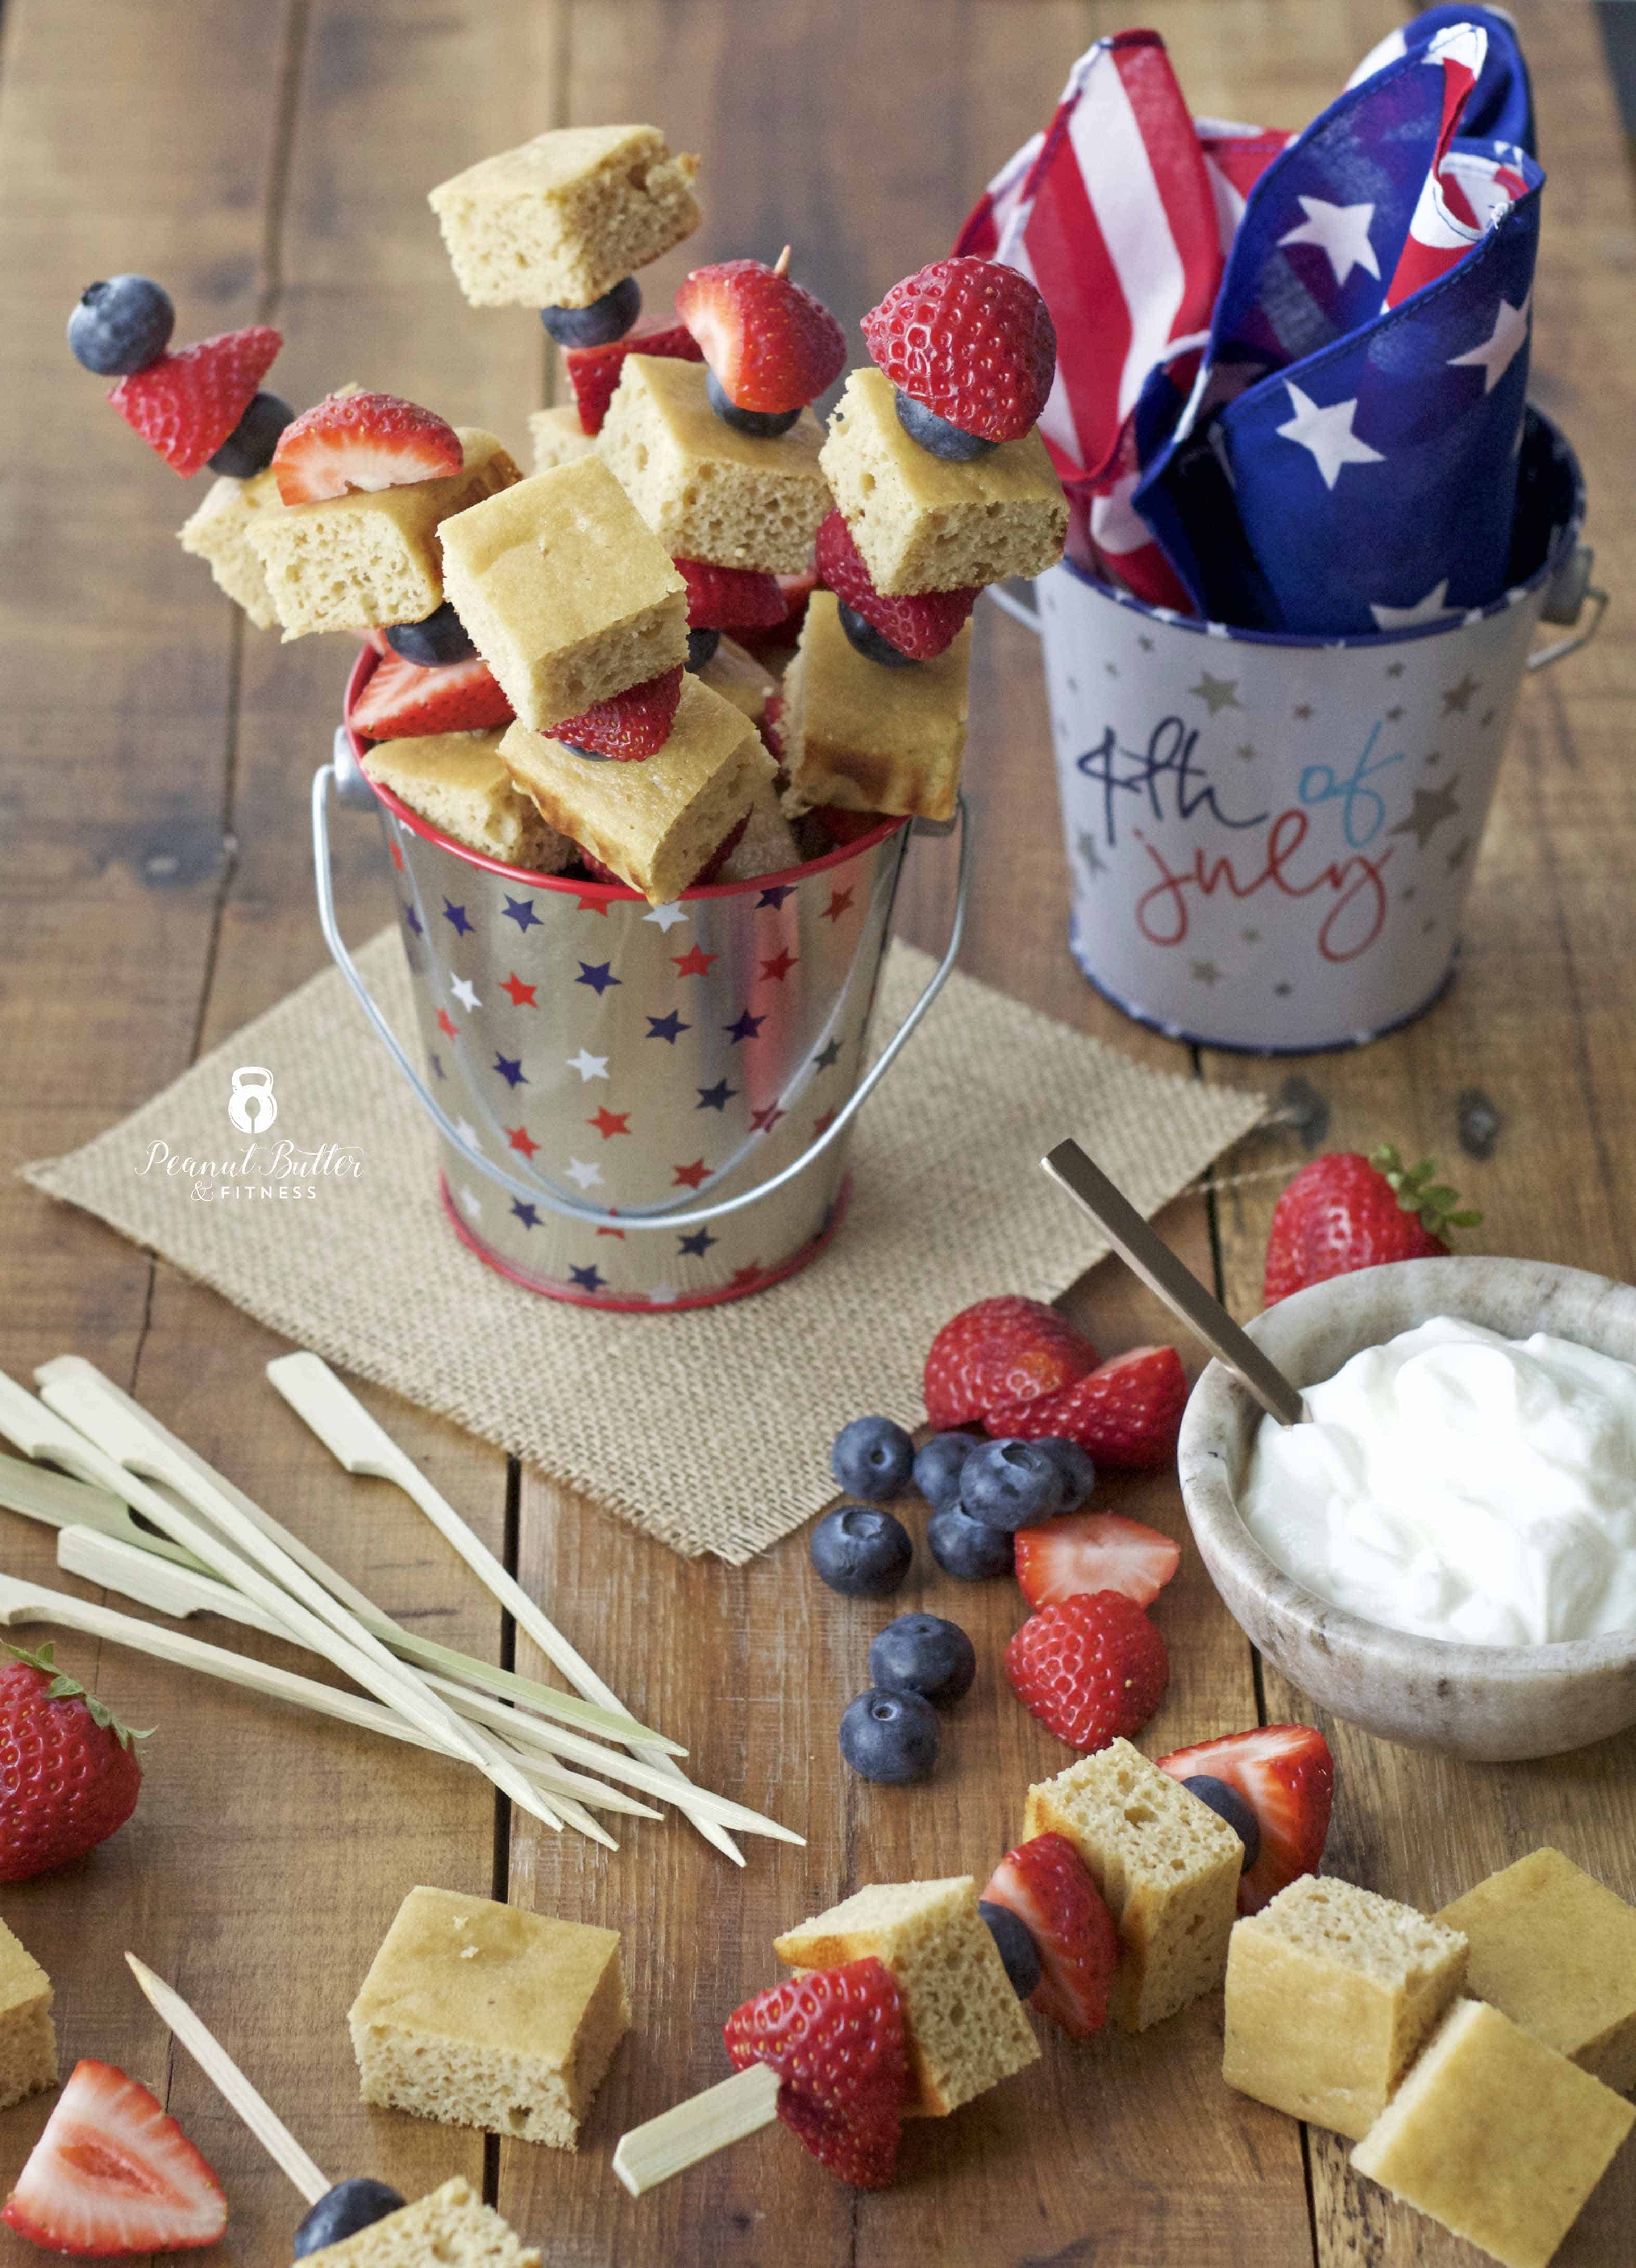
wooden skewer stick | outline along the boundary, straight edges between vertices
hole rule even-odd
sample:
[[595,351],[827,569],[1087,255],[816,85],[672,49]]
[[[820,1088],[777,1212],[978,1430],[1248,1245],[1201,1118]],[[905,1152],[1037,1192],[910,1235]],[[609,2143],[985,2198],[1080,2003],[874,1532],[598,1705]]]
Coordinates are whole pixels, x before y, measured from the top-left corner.
[[780,2081],[770,2066],[757,2061],[731,2077],[622,2136],[613,2154],[613,2169],[626,2190],[638,2197],[704,2159],[763,2128],[776,2118]]
[[124,1956],[138,1985],[177,2039],[187,2048],[230,2105],[307,2202],[314,2205],[333,2186],[198,2017],[175,1991],[129,1950]]

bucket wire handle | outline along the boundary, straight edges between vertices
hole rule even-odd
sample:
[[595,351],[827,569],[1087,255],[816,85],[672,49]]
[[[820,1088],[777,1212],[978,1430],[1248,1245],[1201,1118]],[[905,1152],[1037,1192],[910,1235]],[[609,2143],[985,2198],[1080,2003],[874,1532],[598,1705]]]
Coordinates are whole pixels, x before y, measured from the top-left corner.
[[615,1224],[623,1230],[667,1230],[708,1223],[759,1201],[791,1182],[844,1132],[924,1018],[951,972],[962,942],[969,893],[971,829],[964,795],[956,798],[960,844],[955,902],[946,950],[916,1002],[827,1129],[775,1176],[737,1196],[683,1211],[645,1214],[593,1207],[563,1198],[536,1182],[524,1182],[468,1144],[419,1074],[358,969],[340,932],[335,909],[328,822],[328,799],[332,789],[345,801],[356,801],[355,761],[338,732],[335,760],[321,767],[313,777],[311,802],[316,895],[321,927],[332,960],[429,1120],[474,1169],[523,1202],[599,1226]]

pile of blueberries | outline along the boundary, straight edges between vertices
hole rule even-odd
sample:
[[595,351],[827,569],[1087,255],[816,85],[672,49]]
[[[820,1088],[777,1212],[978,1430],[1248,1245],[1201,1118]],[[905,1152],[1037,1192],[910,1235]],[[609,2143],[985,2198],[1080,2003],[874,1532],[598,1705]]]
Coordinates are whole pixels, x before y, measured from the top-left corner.
[[[879,1600],[895,1593],[907,1577],[915,1548],[905,1527],[878,1503],[914,1487],[932,1507],[926,1542],[943,1571],[965,1581],[993,1578],[1013,1572],[1014,1532],[1082,1506],[1094,1484],[1094,1467],[1083,1448],[1071,1440],[985,1440],[962,1432],[940,1432],[917,1451],[908,1432],[886,1418],[864,1416],[845,1425],[831,1447],[831,1469],[841,1485],[863,1501],[840,1505],[815,1526],[809,1548],[814,1571],[841,1595]],[[969,1636],[956,1624],[931,1614],[901,1615],[875,1638],[868,1656],[872,1687],[851,1703],[840,1720],[839,1746],[847,1763],[864,1778],[892,1785],[922,1780],[935,1769],[942,1734],[937,1712],[964,1697],[976,1676],[976,1653]]]

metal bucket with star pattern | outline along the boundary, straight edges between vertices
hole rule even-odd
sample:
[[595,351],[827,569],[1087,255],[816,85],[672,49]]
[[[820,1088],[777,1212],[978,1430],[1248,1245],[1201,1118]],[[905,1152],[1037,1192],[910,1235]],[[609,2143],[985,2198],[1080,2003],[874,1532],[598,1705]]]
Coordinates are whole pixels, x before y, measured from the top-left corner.
[[[321,924],[335,961],[439,1135],[442,1201],[454,1232],[478,1257],[529,1290],[577,1303],[642,1313],[708,1304],[766,1289],[818,1255],[845,1212],[850,1125],[953,968],[963,920],[969,865],[964,806],[954,918],[947,953],[896,1034],[869,1060],[868,1028],[911,823],[888,820],[848,846],[784,873],[688,891],[676,903],[655,908],[630,888],[511,869],[442,834],[361,771],[360,743],[344,725],[313,787],[314,845]],[[336,927],[328,853],[328,799],[378,812],[399,903],[426,1073],[423,1079],[365,986]],[[366,649],[349,686],[349,710],[375,659]]]
[[[997,590],[998,603],[1041,633],[1072,894],[1069,946],[1084,976],[1126,1012],[1175,1039],[1271,1054],[1360,1044],[1410,1020],[1435,1002],[1453,976],[1466,895],[1522,680],[1592,636],[1606,597],[1589,587],[1590,552],[1578,541],[1585,501],[1578,461],[1556,428],[1530,410],[1522,445],[1509,589],[1485,608],[1445,609],[1441,585],[1412,608],[1378,608],[1381,633],[1338,640],[1240,630],[1149,607],[1065,562],[1036,580],[1035,609]],[[1530,653],[1540,621],[1572,626],[1588,599],[1594,610],[1585,628]]]

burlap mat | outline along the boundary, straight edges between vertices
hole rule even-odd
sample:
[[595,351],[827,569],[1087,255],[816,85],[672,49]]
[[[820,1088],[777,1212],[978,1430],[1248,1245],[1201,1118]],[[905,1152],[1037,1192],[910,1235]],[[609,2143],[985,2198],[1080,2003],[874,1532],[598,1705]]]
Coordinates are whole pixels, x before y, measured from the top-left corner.
[[[860,1119],[854,1144],[852,1209],[831,1250],[803,1272],[751,1300],[690,1312],[628,1316],[571,1308],[515,1288],[458,1244],[438,1204],[433,1141],[335,972],[327,971],[237,1034],[150,1103],[76,1152],[23,1169],[39,1189],[85,1208],[296,1343],[469,1429],[689,1556],[708,1552],[739,1565],[794,1529],[834,1496],[827,1449],[840,1424],[866,1410],[919,1423],[921,1361],[937,1328],[964,1303],[1001,1290],[1053,1298],[1107,1248],[1085,1218],[1037,1169],[1044,1148],[1074,1134],[1150,1215],[1259,1119],[1260,1097],[1139,1067],[1114,1050],[957,973]],[[234,1067],[276,1065],[281,1120],[262,1139],[330,1140],[363,1162],[357,1176],[320,1177],[307,1197],[198,1202],[188,1175],[166,1174],[164,1159],[216,1160],[244,1149],[226,1115]],[[398,1031],[413,1031],[409,985],[396,932],[386,930],[357,958]],[[876,1029],[890,1034],[930,974],[926,955],[895,942],[882,979]]]

